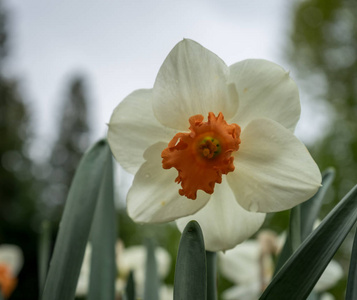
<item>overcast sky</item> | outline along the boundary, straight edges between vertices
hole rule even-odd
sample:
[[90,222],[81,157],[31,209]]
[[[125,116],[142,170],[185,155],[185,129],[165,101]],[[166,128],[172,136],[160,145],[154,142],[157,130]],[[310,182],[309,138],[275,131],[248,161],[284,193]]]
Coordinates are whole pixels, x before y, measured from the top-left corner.
[[[290,66],[284,59],[285,44],[291,21],[291,2],[284,0],[249,0],[173,1],[165,0],[161,1],[75,0],[50,1],[46,0],[4,0],[10,14],[11,51],[10,72],[21,79],[26,96],[30,101],[35,116],[35,125],[37,140],[37,152],[41,157],[55,137],[54,132],[59,116],[55,113],[59,110],[69,76],[76,73],[85,74],[89,84],[89,95],[93,102],[93,108],[91,114],[91,125],[94,131],[93,140],[97,140],[106,134],[106,125],[114,108],[126,95],[139,88],[151,88],[159,68],[169,51],[183,38],[192,38],[221,57],[228,65],[247,58],[264,58],[280,64],[289,71]],[[305,131],[307,124],[303,117],[296,134],[306,142],[308,138]]]

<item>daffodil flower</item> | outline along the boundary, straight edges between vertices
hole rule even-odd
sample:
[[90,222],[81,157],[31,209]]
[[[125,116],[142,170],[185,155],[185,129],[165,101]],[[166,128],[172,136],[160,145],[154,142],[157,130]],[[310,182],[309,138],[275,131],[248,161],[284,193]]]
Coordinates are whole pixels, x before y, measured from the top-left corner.
[[23,257],[22,250],[18,246],[10,244],[4,244],[0,246],[0,290],[4,298],[7,299],[11,295],[17,284],[17,276],[23,264]]
[[[145,278],[145,273],[147,250],[145,246],[133,246],[125,248],[120,240],[116,245],[116,265],[118,273],[118,276],[115,283],[116,295],[123,295],[130,271],[134,271],[134,280],[136,288],[136,292],[137,296],[142,297],[144,292]],[[90,269],[92,252],[92,248],[89,242],[86,247],[84,258],[83,260],[79,277],[77,284],[76,293],[77,296],[86,296],[88,292],[89,288]],[[165,278],[170,270],[171,258],[168,252],[164,248],[158,247],[155,250],[155,257],[157,265],[157,270],[159,278]],[[160,300],[172,299],[172,289],[168,286],[162,285],[160,288]]]
[[[147,248],[143,246],[133,246],[126,248],[124,248],[122,243],[117,243],[116,252],[116,260],[119,276],[116,283],[117,292],[121,294],[123,293],[130,271],[133,271],[137,297],[141,299],[143,297],[145,285],[146,264],[147,254]],[[155,250],[155,257],[158,275],[160,279],[164,279],[167,275],[170,269],[171,262],[171,258],[168,252],[163,247],[157,247]],[[170,299],[167,295],[170,295],[170,291],[173,292],[168,286],[162,285],[159,292],[160,296],[160,300]]]
[[153,88],[134,91],[121,102],[114,111],[109,124],[108,139],[113,154],[124,169],[135,175],[127,197],[127,208],[129,216],[136,222],[147,223],[167,222],[179,219],[177,223],[181,231],[189,220],[194,219],[198,221],[203,231],[206,249],[213,251],[229,249],[248,238],[259,229],[265,218],[265,213],[289,209],[313,196],[321,184],[321,175],[317,166],[304,146],[293,134],[300,115],[300,104],[297,86],[286,71],[274,63],[264,60],[252,59],[241,61],[229,67],[217,56],[194,41],[185,39],[176,45],[165,60],[159,71]]
[[[222,299],[227,300],[235,300],[239,299],[250,300],[254,300],[258,299],[271,280],[274,272],[274,265],[273,256],[279,254],[285,241],[285,237],[279,237],[275,236],[270,232],[263,231],[258,236],[258,240],[248,240],[237,246],[235,248],[219,254],[219,269],[224,276],[236,285],[224,291],[222,295]],[[334,260],[332,260],[327,267],[314,287],[314,292],[322,293],[334,286],[343,276],[343,270],[339,263]],[[328,297],[325,293],[324,297]]]

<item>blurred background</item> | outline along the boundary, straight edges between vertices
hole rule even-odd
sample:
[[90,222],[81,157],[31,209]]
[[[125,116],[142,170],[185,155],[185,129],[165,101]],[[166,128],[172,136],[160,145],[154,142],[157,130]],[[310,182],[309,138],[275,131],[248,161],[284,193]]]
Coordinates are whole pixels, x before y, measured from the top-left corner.
[[[106,135],[106,125],[113,110],[124,97],[136,89],[152,87],[159,68],[172,47],[184,37],[195,40],[222,58],[228,65],[247,58],[264,58],[275,62],[290,70],[300,89],[302,108],[302,115],[296,134],[307,146],[322,171],[330,166],[336,168],[336,179],[321,212],[321,219],[357,183],[357,44],[357,4],[355,0],[257,1],[158,1],[70,1],[52,2],[41,0],[26,1],[16,0],[0,0],[0,244],[16,244],[23,250],[24,264],[18,278],[18,284],[10,299],[38,299],[38,244],[42,221],[50,221],[54,241],[69,186],[80,157],[89,146]],[[133,178],[117,166],[117,204],[119,220],[119,235],[126,246],[141,244],[146,237],[153,236],[159,245],[167,249],[173,258],[171,271],[164,281],[173,283],[174,262],[180,234],[174,225],[140,226],[134,224],[125,214],[125,194]],[[280,233],[288,225],[288,212],[269,215],[264,226]],[[352,241],[352,232],[335,257],[344,266],[348,266]],[[338,299],[343,299],[345,283],[344,278],[330,291]],[[220,291],[233,284],[219,275],[218,282]]]

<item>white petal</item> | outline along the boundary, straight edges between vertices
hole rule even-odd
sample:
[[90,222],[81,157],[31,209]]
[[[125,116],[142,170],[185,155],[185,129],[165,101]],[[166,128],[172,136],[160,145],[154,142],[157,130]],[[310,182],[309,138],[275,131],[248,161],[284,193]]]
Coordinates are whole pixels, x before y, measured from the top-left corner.
[[325,270],[316,284],[314,288],[315,291],[320,292],[325,291],[331,288],[335,285],[336,285],[339,280],[343,277],[343,270],[340,264],[333,260],[328,264],[328,265]]
[[160,287],[159,294],[160,300],[172,300],[173,298],[173,286],[169,285],[163,285]]
[[13,276],[17,276],[19,272],[23,265],[23,254],[21,248],[15,245],[9,244],[2,244],[0,247],[0,264],[4,264],[8,267],[11,272]]
[[125,98],[116,108],[113,113],[109,124],[108,137],[108,141],[114,156],[124,169],[131,173],[135,173],[144,161],[143,154],[146,149],[151,145],[160,141],[169,142],[177,132],[161,125],[154,116],[152,109],[152,104],[151,100],[152,94],[152,90],[141,90],[135,91]]
[[222,299],[225,300],[241,300],[239,299],[246,300],[254,300],[258,299],[261,294],[260,285],[261,284],[257,281],[253,282],[248,285],[238,286],[233,286],[233,287],[226,290],[222,293]]
[[82,297],[86,295],[87,295],[89,288],[89,274],[86,275],[88,276],[85,276],[81,274],[78,279],[76,290],[75,292],[76,296],[78,296]]
[[[137,274],[141,272],[143,277],[145,278],[145,270],[147,254],[147,249],[143,246],[133,246],[124,249],[120,256],[117,256],[117,265],[119,273],[123,276],[128,276],[130,271],[133,270]],[[168,273],[170,266],[171,258],[168,252],[164,248],[158,247],[155,250],[155,257],[157,266],[158,274],[160,278],[164,278]]]
[[261,253],[261,249],[258,241],[254,240],[248,240],[238,245],[233,249],[229,250],[224,253],[219,253],[219,266],[222,273],[225,277],[238,285],[248,285],[253,282],[258,282],[260,279],[260,270],[259,261]]
[[336,299],[332,294],[328,293],[323,293],[322,295],[321,293],[320,300],[334,300]]
[[168,146],[164,143],[157,143],[149,148],[144,154],[144,158],[147,160],[139,169],[134,178],[133,184],[128,193],[127,200],[127,207],[129,216],[136,222],[151,223],[156,223],[172,221],[178,218],[192,214],[203,207],[207,203],[210,196],[202,191],[198,191],[196,200],[191,200],[185,197],[179,195],[178,191],[180,186],[174,181],[178,174],[177,170],[173,168],[166,170],[162,168],[161,151]]
[[246,209],[250,211],[269,212],[274,212],[289,209],[308,199],[313,196],[321,185],[321,175],[318,167],[303,144],[288,130],[273,120],[265,119],[258,119],[249,123],[241,135],[241,143],[240,148],[235,154],[235,171],[227,175],[228,181],[235,195],[238,202]]
[[228,184],[225,177],[222,178],[222,183],[215,186],[215,190],[210,199],[207,205],[195,214],[191,216],[180,219],[176,221],[179,229],[183,231],[186,225],[190,220],[194,220],[198,221],[203,233],[206,249],[210,251],[218,251],[231,249],[251,236],[260,228],[265,218],[265,214],[257,213],[252,213],[245,210],[237,203],[231,189]]
[[293,131],[300,116],[300,105],[298,89],[294,81],[289,77],[289,73],[285,71],[282,67],[266,60],[250,59],[242,61],[230,66],[230,80],[235,83],[239,98],[239,108],[235,117],[230,121],[238,124],[243,128],[252,120],[258,118],[267,118],[275,120],[287,128]]
[[88,293],[89,285],[90,270],[91,264],[91,259],[92,247],[90,243],[87,243],[83,260],[78,280],[76,290],[76,295],[79,296],[84,296]]
[[229,69],[223,61],[217,56],[197,43],[193,41],[185,39],[176,45],[166,58],[158,73],[153,90],[153,108],[155,115],[160,122],[166,126],[180,130],[187,130],[189,126],[188,120],[192,115],[201,114],[206,118],[209,112],[217,113],[222,112],[227,120],[233,117],[238,107],[238,99],[234,84],[227,86],[227,81],[229,73]]

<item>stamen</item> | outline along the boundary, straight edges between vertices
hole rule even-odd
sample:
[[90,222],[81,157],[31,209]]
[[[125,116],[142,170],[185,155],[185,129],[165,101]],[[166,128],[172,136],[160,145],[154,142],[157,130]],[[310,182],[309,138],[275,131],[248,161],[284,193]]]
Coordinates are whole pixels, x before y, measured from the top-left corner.
[[179,133],[175,135],[161,155],[164,170],[174,167],[178,170],[178,176],[175,181],[182,184],[178,194],[194,200],[197,196],[197,190],[202,190],[207,193],[212,194],[214,190],[215,183],[221,183],[222,179],[222,174],[226,174],[234,170],[232,153],[239,149],[241,128],[236,124],[229,124],[225,121],[222,112],[216,117],[211,111],[208,116],[208,122],[203,122],[204,117],[201,115],[192,116],[189,120],[190,125],[189,129],[190,133]]

